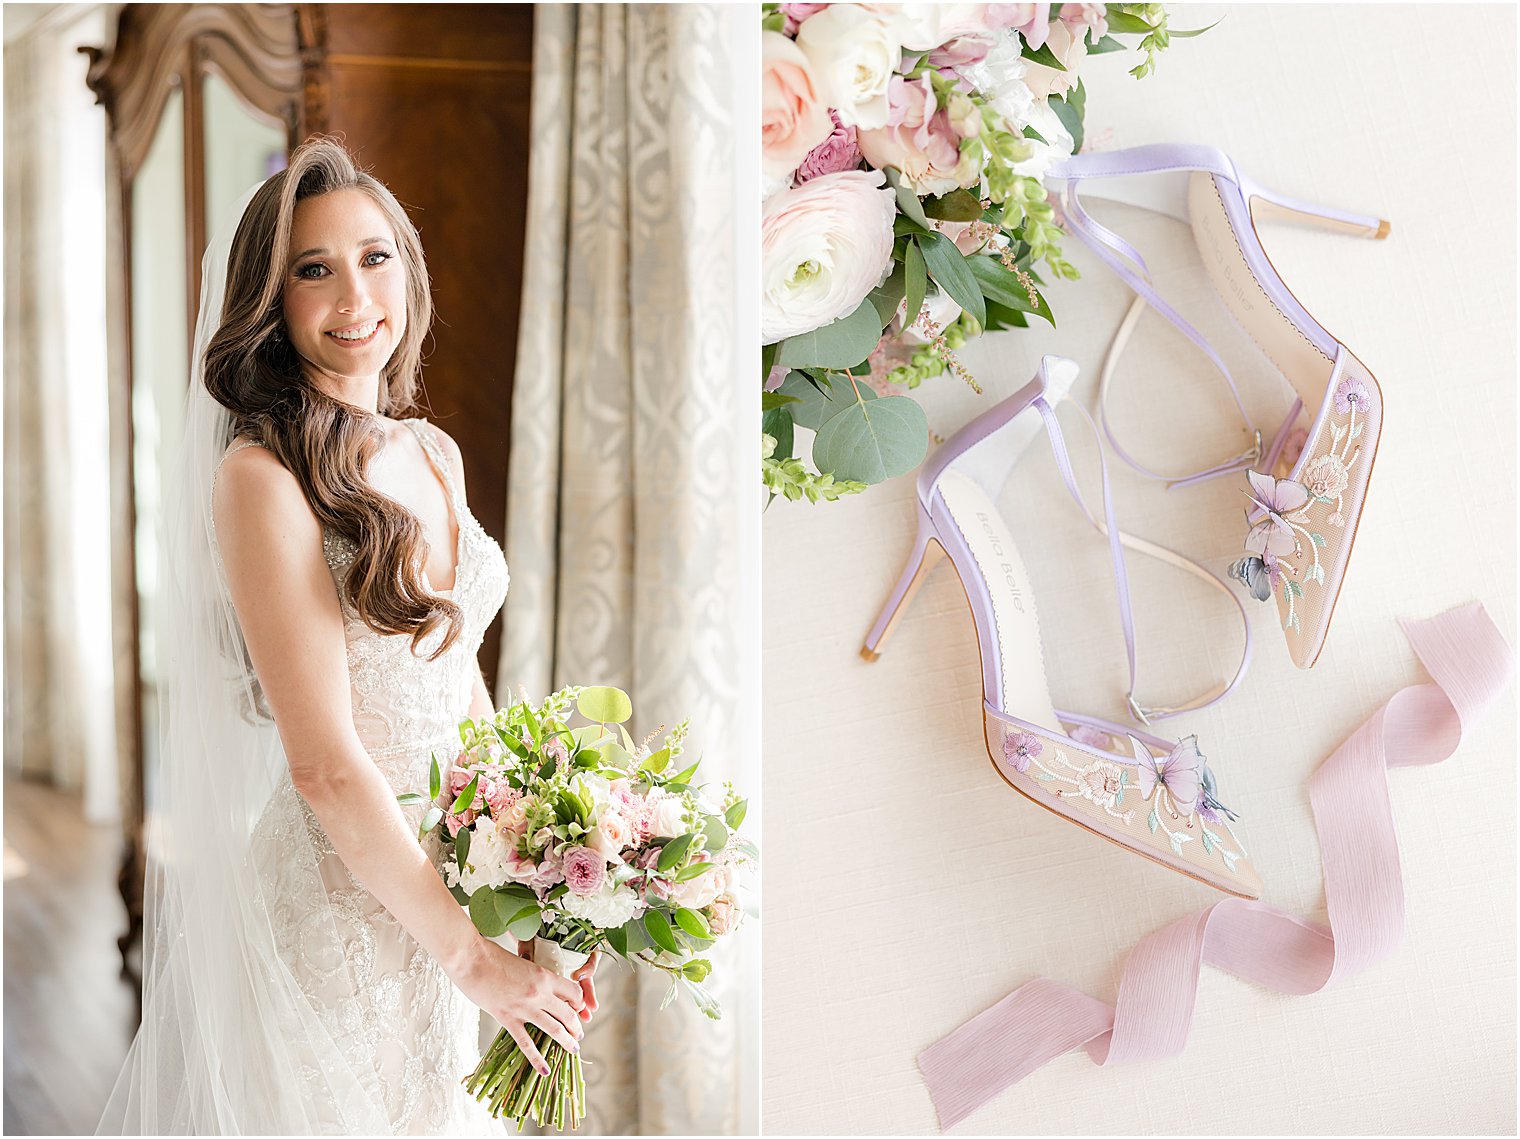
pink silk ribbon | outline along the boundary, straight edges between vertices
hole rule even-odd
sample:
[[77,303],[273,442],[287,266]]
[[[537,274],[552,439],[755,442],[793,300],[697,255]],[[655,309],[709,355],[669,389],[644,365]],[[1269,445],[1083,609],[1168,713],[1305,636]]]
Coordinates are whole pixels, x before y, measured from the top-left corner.
[[917,1059],[943,1128],[948,1129],[1057,1056],[1082,1045],[1096,1064],[1176,1056],[1186,1044],[1203,963],[1285,994],[1307,995],[1365,969],[1397,946],[1404,930],[1404,895],[1386,769],[1433,764],[1448,758],[1511,682],[1514,653],[1481,604],[1473,603],[1424,620],[1400,623],[1433,682],[1401,688],[1322,764],[1310,779],[1310,799],[1321,848],[1329,929],[1261,902],[1229,898],[1160,929],[1137,944],[1124,967],[1115,1007],[1046,978],[1029,982],[923,1051]]

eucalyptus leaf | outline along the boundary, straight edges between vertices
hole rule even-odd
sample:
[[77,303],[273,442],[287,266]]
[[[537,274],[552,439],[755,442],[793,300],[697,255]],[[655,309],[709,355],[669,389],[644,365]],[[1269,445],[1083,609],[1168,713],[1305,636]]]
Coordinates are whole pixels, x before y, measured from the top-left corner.
[[826,422],[846,407],[857,403],[857,391],[861,399],[870,400],[876,398],[876,393],[869,385],[854,383],[842,377],[826,377],[820,381],[812,381],[803,372],[794,371],[787,376],[779,390],[795,396],[798,402],[791,406],[790,415],[796,425],[816,431]]
[[893,270],[887,281],[871,292],[868,296],[876,310],[881,327],[885,328],[893,319],[904,298],[905,290],[905,273],[903,264],[894,264]]
[[499,910],[494,890],[487,886],[482,886],[471,895],[469,901],[470,917],[478,931],[485,937],[492,938],[501,936],[507,929],[507,922]]
[[616,953],[626,958],[629,954],[628,939],[626,927],[614,927],[606,931],[605,936],[610,948]]
[[911,471],[923,461],[928,447],[928,426],[924,411],[916,401],[902,396],[891,396],[847,408],[829,420],[819,431],[811,453],[819,470],[832,472],[838,480],[858,480],[872,485]]
[[777,363],[795,367],[815,367],[845,369],[852,367],[869,356],[880,340],[882,328],[875,306],[867,298],[851,313],[817,329],[788,338],[781,342],[777,357]]
[[985,323],[985,310],[981,292],[966,259],[950,239],[939,233],[920,236],[918,243],[923,252],[929,276],[980,324]]
[[470,895],[464,891],[462,887],[458,885],[454,885],[449,888],[451,894],[461,906],[469,906]]
[[522,911],[522,916],[515,918],[507,927],[507,931],[520,942],[525,942],[530,940],[538,934],[542,926],[542,919],[540,911],[536,907],[531,910]]
[[632,715],[632,706],[628,695],[620,689],[606,686],[593,686],[582,689],[577,701],[577,710],[589,720],[605,723],[622,723]]
[[782,408],[789,403],[795,402],[794,397],[785,395],[778,391],[763,391],[761,397],[761,403],[762,411],[770,411]]
[[728,831],[722,820],[715,816],[708,816],[705,821],[703,832],[706,840],[706,848],[713,851],[720,851],[725,847],[728,840]]
[[657,774],[663,771],[668,765],[670,758],[670,747],[664,747],[650,754],[639,767]]

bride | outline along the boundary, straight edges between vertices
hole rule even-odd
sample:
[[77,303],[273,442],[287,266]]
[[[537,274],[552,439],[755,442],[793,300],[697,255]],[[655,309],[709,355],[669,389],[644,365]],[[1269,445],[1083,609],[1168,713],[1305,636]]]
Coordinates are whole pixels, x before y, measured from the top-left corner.
[[543,1070],[524,1025],[536,1025],[573,1050],[596,1004],[590,964],[565,980],[482,937],[439,877],[436,831],[417,841],[422,805],[398,806],[397,794],[427,787],[431,756],[447,776],[460,720],[494,710],[474,655],[507,590],[503,553],[469,513],[459,448],[426,419],[409,418],[432,308],[419,235],[394,197],[337,143],[319,138],[298,148],[285,170],[251,191],[230,244],[214,242],[206,257],[181,469],[168,546],[170,575],[163,746],[151,822],[143,1021],[100,1127],[102,1133],[422,1134],[501,1131],[459,1085],[477,1061],[478,1008],[496,1017]]

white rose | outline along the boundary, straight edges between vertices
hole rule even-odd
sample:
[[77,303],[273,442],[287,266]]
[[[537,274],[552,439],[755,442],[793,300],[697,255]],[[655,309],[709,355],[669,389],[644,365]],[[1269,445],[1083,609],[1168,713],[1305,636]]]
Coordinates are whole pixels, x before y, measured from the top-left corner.
[[686,833],[687,829],[685,818],[685,804],[679,796],[670,795],[660,798],[654,806],[653,825],[653,833],[655,837],[670,839]]
[[609,803],[611,796],[610,782],[606,777],[594,772],[579,772],[573,781],[578,793],[584,794],[592,803],[594,814],[602,809]]
[[1072,136],[1046,100],[1041,99],[1032,108],[1027,120],[1046,141],[1042,143],[1034,139],[1023,140],[1033,149],[1030,158],[1013,164],[1012,169],[1018,175],[1039,179],[1043,179],[1050,166],[1071,156],[1074,143]]
[[888,118],[887,86],[902,61],[900,40],[889,23],[855,4],[833,4],[802,22],[795,41],[811,62],[815,79],[826,104],[834,109],[844,124],[871,130],[885,125]]
[[818,328],[853,312],[890,269],[896,200],[881,171],[845,171],[814,178],[800,186],[776,193],[765,202],[762,212],[762,341],[771,343]]

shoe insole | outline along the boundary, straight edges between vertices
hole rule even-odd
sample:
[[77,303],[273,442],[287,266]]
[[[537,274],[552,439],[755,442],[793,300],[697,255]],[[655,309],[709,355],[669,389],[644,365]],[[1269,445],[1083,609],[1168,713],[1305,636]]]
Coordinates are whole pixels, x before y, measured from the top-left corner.
[[[941,475],[937,485],[942,500],[984,580],[987,600],[978,622],[979,639],[990,637],[993,643],[981,645],[983,653],[991,652],[1000,665],[1001,691],[986,693],[1003,711],[1059,734],[1063,732],[1053,707],[1046,672],[1037,611],[1027,572],[1016,544],[993,501],[976,481],[952,467]],[[966,593],[974,609],[978,608],[979,597],[973,583],[967,583]]]

